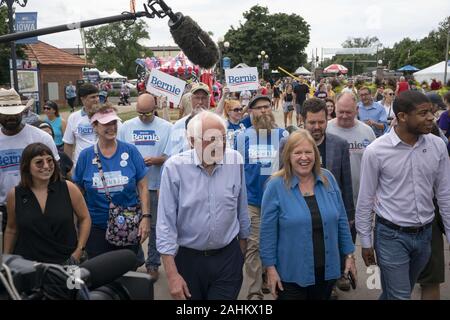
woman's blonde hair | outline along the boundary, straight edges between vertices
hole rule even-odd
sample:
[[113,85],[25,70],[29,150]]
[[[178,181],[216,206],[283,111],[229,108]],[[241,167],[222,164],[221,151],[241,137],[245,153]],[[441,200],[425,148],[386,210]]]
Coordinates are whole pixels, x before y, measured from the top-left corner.
[[231,99],[226,99],[224,102],[224,117],[227,119],[229,119],[228,113],[233,109],[236,107],[241,107],[241,105],[239,100]]
[[288,139],[284,147],[282,155],[282,160],[283,168],[272,175],[272,177],[283,177],[286,187],[289,188],[291,187],[290,182],[294,174],[291,163],[290,157],[293,151],[298,145],[304,141],[308,141],[313,148],[315,163],[312,171],[315,177],[320,176],[324,182],[325,186],[329,184],[326,178],[322,173],[321,166],[320,154],[315,142],[309,131],[303,129],[299,129],[291,134]]

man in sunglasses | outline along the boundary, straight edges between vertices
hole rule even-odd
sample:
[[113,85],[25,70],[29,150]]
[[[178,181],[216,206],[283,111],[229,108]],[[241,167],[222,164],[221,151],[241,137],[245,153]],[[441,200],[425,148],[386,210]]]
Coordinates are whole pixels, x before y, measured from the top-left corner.
[[20,181],[20,161],[22,153],[26,146],[37,141],[41,142],[47,145],[52,151],[56,160],[60,159],[56,146],[51,136],[39,129],[27,124],[22,124],[22,113],[30,105],[24,105],[19,96],[14,89],[7,90],[0,89],[0,188],[0,211],[3,212],[3,228],[6,228],[6,197],[9,190],[17,185]]
[[118,133],[118,139],[125,142],[135,145],[143,157],[146,165],[150,168],[147,175],[150,203],[150,213],[152,214],[150,234],[148,245],[148,257],[146,263],[146,267],[149,275],[156,281],[159,277],[160,255],[156,249],[156,234],[155,230],[157,218],[158,198],[158,193],[160,186],[161,167],[167,158],[163,153],[167,145],[169,138],[172,125],[171,123],[155,115],[156,108],[155,97],[147,93],[143,93],[138,98],[136,106],[137,117],[124,122]]

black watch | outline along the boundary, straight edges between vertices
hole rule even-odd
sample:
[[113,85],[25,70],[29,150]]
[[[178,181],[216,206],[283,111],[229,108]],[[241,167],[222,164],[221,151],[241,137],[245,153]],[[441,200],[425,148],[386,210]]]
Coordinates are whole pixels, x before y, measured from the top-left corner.
[[142,218],[147,218],[151,219],[152,217],[153,216],[149,213],[145,214],[142,214]]

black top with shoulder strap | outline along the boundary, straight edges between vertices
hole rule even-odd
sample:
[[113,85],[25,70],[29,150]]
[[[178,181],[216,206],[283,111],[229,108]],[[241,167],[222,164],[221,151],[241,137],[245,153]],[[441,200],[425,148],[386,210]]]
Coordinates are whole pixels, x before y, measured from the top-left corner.
[[34,194],[29,188],[25,188],[18,186],[15,189],[15,195],[16,199],[15,208],[17,231],[18,236],[15,248],[14,253],[22,256],[23,258],[35,261],[60,264],[67,260],[75,249],[77,244],[77,235],[73,216],[74,212],[68,188],[66,181],[58,181],[48,185],[48,195],[45,207],[45,212],[43,213],[37,199]]

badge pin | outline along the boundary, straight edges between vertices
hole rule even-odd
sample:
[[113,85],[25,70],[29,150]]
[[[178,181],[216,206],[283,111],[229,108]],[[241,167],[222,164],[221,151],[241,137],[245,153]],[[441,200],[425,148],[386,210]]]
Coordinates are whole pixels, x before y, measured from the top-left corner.
[[128,161],[123,160],[120,162],[120,166],[122,167],[126,167],[128,163],[126,162]]
[[423,149],[423,153],[426,153],[427,151],[427,149]]
[[129,154],[125,152],[121,154],[121,159],[124,160],[128,160],[129,158]]

